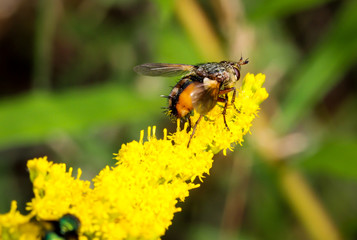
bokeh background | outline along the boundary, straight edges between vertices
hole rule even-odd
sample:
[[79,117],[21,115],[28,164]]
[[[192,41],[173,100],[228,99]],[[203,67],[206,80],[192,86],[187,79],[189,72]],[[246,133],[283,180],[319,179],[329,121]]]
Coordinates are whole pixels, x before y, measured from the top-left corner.
[[133,66],[147,62],[159,62],[192,64],[249,57],[250,63],[242,68],[243,76],[248,72],[266,74],[266,86],[271,96],[263,103],[261,112],[244,144],[226,157],[218,154],[211,172],[199,189],[192,190],[191,195],[181,206],[184,210],[177,214],[163,239],[266,239],[357,239],[357,26],[357,1],[297,0],[213,0],[209,1],[187,0],[174,1],[160,0],[36,0],[0,0],[0,214],[9,211],[11,200],[18,200],[20,211],[25,212],[25,203],[31,199],[32,191],[26,168],[26,160],[47,155],[51,161],[62,162],[74,168],[82,167],[84,179],[92,179],[105,165],[114,165],[113,155],[123,143],[139,139],[139,131],[153,125],[174,131],[175,126],[161,111],[167,102],[158,96],[169,93],[177,78],[153,78],[140,76],[133,72]]

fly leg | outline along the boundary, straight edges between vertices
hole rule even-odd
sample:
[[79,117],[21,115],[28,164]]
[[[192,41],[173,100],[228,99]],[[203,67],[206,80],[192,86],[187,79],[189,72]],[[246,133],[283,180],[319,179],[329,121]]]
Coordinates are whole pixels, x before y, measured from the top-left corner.
[[230,88],[219,91],[219,95],[224,95],[224,98],[218,97],[217,101],[219,102],[223,102],[225,103],[223,112],[222,113],[224,118],[224,122],[227,129],[229,130],[229,128],[226,121],[226,117],[225,117],[228,104],[228,97],[227,93],[232,92],[233,90],[233,94],[232,98],[231,103],[236,111],[239,112],[240,112],[236,107],[234,103],[235,102],[236,94],[236,89],[237,88],[234,87]]
[[[236,111],[239,112],[240,112],[236,107],[234,103],[235,103],[236,93],[236,89],[237,88],[234,87],[230,88],[219,91],[219,95],[227,94],[228,93],[232,91],[233,91],[233,95],[232,98],[231,103]],[[228,99],[227,100],[228,102]]]
[[236,95],[236,90],[234,87],[233,94],[231,104],[232,104],[235,110],[239,113],[240,113],[240,112],[237,108],[234,103],[235,103]]
[[187,132],[189,132],[191,130],[192,126],[191,117],[189,117],[188,120],[188,125]]
[[196,122],[193,128],[193,130],[190,137],[189,141],[187,145],[187,148],[189,148],[190,143],[196,130],[196,128],[198,124],[201,120],[203,116],[204,115],[200,115],[200,116]]
[[228,131],[230,131],[230,130],[227,124],[226,119],[226,111],[228,104],[228,95],[226,94],[225,93],[224,98],[218,97],[217,101],[219,102],[223,102],[225,103],[224,108],[222,113],[224,121],[224,123]]

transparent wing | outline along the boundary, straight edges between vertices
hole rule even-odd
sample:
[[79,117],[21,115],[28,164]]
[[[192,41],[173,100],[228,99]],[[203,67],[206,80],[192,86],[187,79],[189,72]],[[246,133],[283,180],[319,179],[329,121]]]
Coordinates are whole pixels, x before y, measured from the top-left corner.
[[134,67],[134,71],[135,71],[140,74],[150,76],[175,76],[182,75],[189,72],[194,70],[195,66],[194,65],[176,64],[156,63],[144,63],[146,64],[139,65]]
[[195,82],[195,87],[191,94],[192,103],[194,107],[194,108],[199,114],[204,115],[208,113],[216,105],[219,91],[219,84],[217,81],[206,78],[206,82],[204,79],[203,83]]

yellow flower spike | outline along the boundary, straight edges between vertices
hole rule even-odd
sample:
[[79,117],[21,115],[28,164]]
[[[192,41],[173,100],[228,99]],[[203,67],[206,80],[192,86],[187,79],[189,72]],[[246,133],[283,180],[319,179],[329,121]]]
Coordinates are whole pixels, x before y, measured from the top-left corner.
[[17,202],[12,200],[11,207],[9,213],[4,214],[0,215],[0,239],[4,240],[11,239],[26,239],[33,240],[37,239],[40,235],[40,228],[36,225],[29,221],[32,217],[32,214],[26,215],[22,215],[17,209]]
[[168,129],[164,128],[163,133],[163,140],[166,141],[167,139],[167,130]]
[[77,172],[77,178],[75,179],[79,180],[82,174],[82,170],[80,169],[78,169]]
[[143,142],[144,134],[144,130],[141,130],[140,133],[140,138],[139,143],[142,144]]
[[156,126],[153,126],[153,137],[156,138]]
[[147,130],[148,135],[147,140],[150,141],[151,137],[151,126],[149,126]]
[[[115,167],[106,167],[92,180],[94,188],[90,188],[90,182],[79,180],[82,172],[79,168],[76,177],[72,176],[73,169],[66,170],[66,165],[48,162],[46,157],[27,161],[35,197],[26,205],[30,215],[23,216],[16,211],[16,202],[13,202],[9,213],[0,215],[0,229],[3,239],[38,239],[41,228],[40,222],[46,220],[57,220],[65,214],[73,214],[80,219],[79,239],[104,239],[159,239],[170,225],[175,213],[182,210],[177,205],[178,201],[183,201],[189,195],[189,191],[200,186],[197,182],[202,182],[209,173],[212,166],[214,154],[222,150],[225,156],[228,150],[232,151],[236,144],[242,144],[244,135],[248,133],[253,121],[259,110],[259,104],[269,96],[262,86],[265,80],[265,75],[261,74],[255,75],[247,74],[243,80],[243,84],[237,91],[235,105],[239,112],[232,105],[227,108],[226,116],[229,132],[225,127],[222,114],[223,104],[220,103],[204,117],[197,127],[189,148],[187,146],[192,130],[187,133],[188,123],[185,123],[182,130],[178,119],[175,133],[167,135],[167,129],[163,129],[163,139],[156,139],[156,126],[148,127],[146,141],[144,140],[145,130],[140,131],[139,141],[134,141],[122,145],[120,150],[114,156],[117,162]],[[199,116],[196,112],[191,120],[194,124]],[[33,228],[33,232],[26,230],[29,226]],[[31,216],[39,222],[34,221],[30,223]]]

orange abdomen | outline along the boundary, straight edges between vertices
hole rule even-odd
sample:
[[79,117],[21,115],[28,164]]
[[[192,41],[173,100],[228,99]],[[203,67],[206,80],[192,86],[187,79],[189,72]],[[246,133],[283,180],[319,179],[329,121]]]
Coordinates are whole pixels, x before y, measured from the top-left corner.
[[178,100],[176,106],[177,111],[178,115],[179,118],[184,117],[188,114],[193,110],[193,106],[191,96],[192,90],[193,92],[193,87],[194,85],[192,83],[186,87],[181,93],[178,97]]
[[179,81],[172,90],[169,96],[169,110],[170,114],[177,118],[182,118],[186,116],[193,110],[193,106],[191,96],[191,94],[194,88],[194,85],[192,81],[187,78],[184,78]]

